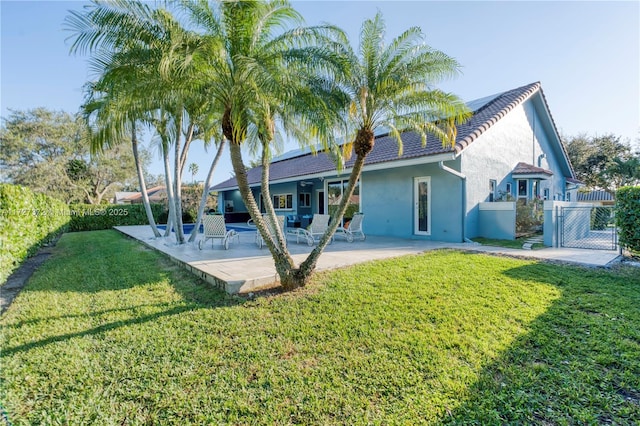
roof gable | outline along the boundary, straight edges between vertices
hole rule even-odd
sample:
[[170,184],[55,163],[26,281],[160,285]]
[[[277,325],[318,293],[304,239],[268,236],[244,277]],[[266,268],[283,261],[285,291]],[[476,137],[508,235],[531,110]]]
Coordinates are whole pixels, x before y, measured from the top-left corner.
[[[400,161],[447,154],[453,158],[461,153],[473,142],[512,110],[539,91],[548,113],[548,107],[542,93],[540,83],[537,82],[498,94],[472,101],[467,104],[473,112],[473,116],[465,123],[457,126],[457,142],[452,146],[444,146],[434,135],[428,135],[426,145],[422,146],[420,134],[412,132],[402,133],[403,151],[402,155],[398,156],[398,145],[395,139],[387,134],[376,136],[374,147],[365,160],[365,167],[382,163],[392,163]],[[324,151],[313,154],[307,150],[302,150],[298,153],[288,153],[276,159],[270,166],[270,181],[278,181],[336,171],[336,164]],[[259,185],[261,180],[261,166],[248,170],[248,180],[250,185]],[[226,181],[214,186],[213,190],[232,189],[238,187],[235,177]],[[569,169],[573,175],[566,151],[557,137]],[[352,158],[344,165],[346,170],[351,168],[356,159]],[[555,131],[555,124],[549,113],[551,124]]]

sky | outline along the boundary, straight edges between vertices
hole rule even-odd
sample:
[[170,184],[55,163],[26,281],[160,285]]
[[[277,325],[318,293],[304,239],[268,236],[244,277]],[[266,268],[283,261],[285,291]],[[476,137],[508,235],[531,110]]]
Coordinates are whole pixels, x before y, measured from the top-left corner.
[[[291,2],[310,25],[326,22],[337,25],[346,31],[353,45],[357,46],[359,31],[363,21],[381,11],[387,26],[387,40],[391,39],[413,25],[422,28],[427,44],[455,58],[462,66],[462,75],[437,85],[442,89],[453,93],[468,101],[540,81],[556,125],[562,135],[571,136],[584,133],[591,136],[613,133],[640,149],[640,1],[603,2],[585,1],[558,2],[554,1],[466,1],[303,1]],[[80,10],[85,3],[78,1],[0,1],[0,114],[6,118],[11,110],[23,110],[40,107],[76,113],[83,99],[83,84],[95,77],[89,71],[86,57],[69,55],[68,33],[63,30],[63,21],[69,10]],[[196,162],[200,168],[195,180],[204,180],[215,151],[207,152],[197,143],[190,152],[188,163]],[[215,174],[214,184],[228,179],[233,171],[227,151]],[[162,174],[161,160],[155,159],[150,169],[153,174]],[[297,148],[292,142],[285,149]],[[188,172],[183,180],[191,181]]]

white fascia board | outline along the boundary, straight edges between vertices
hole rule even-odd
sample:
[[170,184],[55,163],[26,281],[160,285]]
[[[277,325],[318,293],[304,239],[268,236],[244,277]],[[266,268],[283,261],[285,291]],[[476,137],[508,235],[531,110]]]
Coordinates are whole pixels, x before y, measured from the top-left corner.
[[540,173],[535,173],[519,174],[515,174],[515,176],[512,172],[512,178],[515,179],[535,179],[546,180],[551,178],[553,176],[548,174]]

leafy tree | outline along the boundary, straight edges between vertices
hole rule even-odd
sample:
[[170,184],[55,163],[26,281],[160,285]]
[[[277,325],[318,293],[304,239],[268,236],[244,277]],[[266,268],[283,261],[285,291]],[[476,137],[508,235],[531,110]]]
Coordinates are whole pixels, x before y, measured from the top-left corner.
[[589,188],[613,191],[623,185],[638,183],[638,162],[640,158],[640,153],[633,154],[629,143],[622,142],[621,137],[611,134],[602,136],[590,137],[585,134],[563,138],[571,162],[577,177]]
[[28,187],[36,192],[43,193],[70,203],[86,202],[93,204],[99,204],[119,188],[129,186],[135,177],[131,153],[116,149],[106,151],[99,155],[91,155],[87,143],[88,135],[82,119],[78,116],[63,112],[50,111],[43,107],[25,111],[12,111],[3,123],[0,133],[0,142],[3,148],[0,154],[0,165],[7,180],[13,183]]

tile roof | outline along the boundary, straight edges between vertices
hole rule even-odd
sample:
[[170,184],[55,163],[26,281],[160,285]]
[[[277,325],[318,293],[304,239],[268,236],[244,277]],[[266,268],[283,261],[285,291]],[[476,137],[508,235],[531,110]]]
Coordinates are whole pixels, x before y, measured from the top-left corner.
[[[398,157],[398,146],[396,140],[387,134],[376,137],[374,148],[366,158],[365,166],[370,165],[449,153],[456,156],[508,113],[538,91],[542,92],[540,83],[537,82],[475,101],[468,104],[478,108],[467,122],[457,126],[457,141],[454,146],[443,146],[440,140],[429,134],[425,147],[421,145],[421,137],[415,132],[406,132],[402,134],[403,148],[403,155]],[[336,165],[326,153],[320,152],[316,155],[308,153],[278,161],[272,162],[270,166],[270,180],[274,181],[323,173],[336,170]],[[251,185],[259,184],[261,176],[261,166],[248,170],[248,180]],[[213,190],[220,190],[236,188],[238,183],[234,177],[211,188]],[[345,170],[352,167],[355,156],[345,164]]]
[[588,192],[577,192],[577,201],[616,201],[613,195],[607,191],[601,190],[596,190]]
[[519,162],[516,166],[512,171],[512,175],[540,174],[553,175],[553,172],[533,165],[522,162]]
[[[153,197],[156,193],[160,191],[165,190],[165,186],[157,186],[149,189],[147,189],[147,194],[149,198]],[[132,202],[143,199],[142,198],[142,193],[140,192],[136,192],[131,195],[123,199],[123,200]]]

